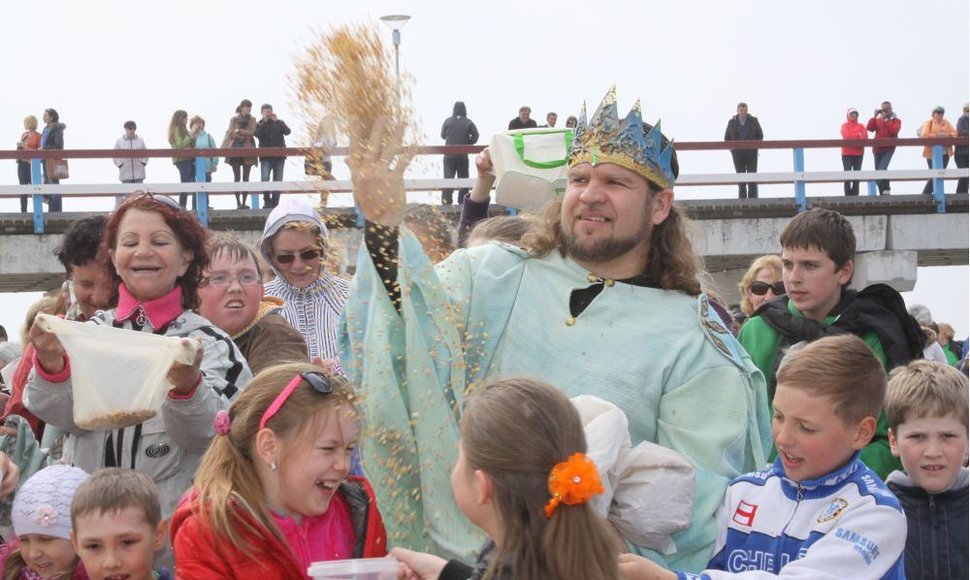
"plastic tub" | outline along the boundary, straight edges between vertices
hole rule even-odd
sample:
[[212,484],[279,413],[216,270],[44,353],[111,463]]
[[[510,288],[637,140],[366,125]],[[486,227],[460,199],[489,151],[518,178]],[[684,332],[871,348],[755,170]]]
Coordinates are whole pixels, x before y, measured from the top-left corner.
[[395,580],[400,563],[394,558],[372,558],[370,559],[358,559],[315,562],[308,569],[308,575],[316,580]]

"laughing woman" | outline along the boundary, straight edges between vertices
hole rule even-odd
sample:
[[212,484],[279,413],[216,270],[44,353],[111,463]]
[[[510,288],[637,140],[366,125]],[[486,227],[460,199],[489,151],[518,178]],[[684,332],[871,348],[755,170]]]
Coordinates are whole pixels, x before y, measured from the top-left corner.
[[202,456],[214,436],[213,420],[218,410],[227,408],[253,376],[241,353],[226,334],[192,311],[199,303],[197,288],[208,260],[204,245],[206,233],[197,220],[168,197],[137,193],[127,199],[109,216],[99,254],[118,284],[117,308],[97,313],[88,323],[173,337],[200,339],[202,347],[193,365],[173,364],[167,376],[173,386],[163,402],[161,413],[139,425],[111,431],[91,431],[78,428],[73,419],[74,402],[70,361],[57,337],[34,324],[28,337],[36,349],[34,365],[26,390],[28,409],[46,422],[55,425],[71,436],[65,446],[66,460],[90,473],[102,467],[129,467],[147,474],[159,487],[164,518],[170,517],[181,494],[189,487]]

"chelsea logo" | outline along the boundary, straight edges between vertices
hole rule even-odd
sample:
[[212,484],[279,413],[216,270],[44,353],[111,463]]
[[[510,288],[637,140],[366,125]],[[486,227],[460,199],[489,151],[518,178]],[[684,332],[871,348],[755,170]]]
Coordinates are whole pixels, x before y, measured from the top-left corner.
[[848,505],[848,501],[840,497],[832,501],[817,518],[817,523],[821,523],[834,520],[840,517]]

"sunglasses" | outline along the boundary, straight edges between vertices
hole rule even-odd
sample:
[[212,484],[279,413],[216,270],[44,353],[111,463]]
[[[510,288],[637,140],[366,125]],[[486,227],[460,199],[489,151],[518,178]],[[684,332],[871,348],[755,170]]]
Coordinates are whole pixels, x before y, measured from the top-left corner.
[[288,264],[295,261],[296,256],[299,256],[302,260],[306,262],[318,259],[321,257],[322,253],[320,249],[308,249],[295,254],[284,254],[276,255],[275,258],[276,262],[280,264]]
[[773,284],[769,284],[761,281],[754,281],[750,287],[750,292],[755,295],[761,296],[766,294],[769,289],[777,296],[785,295],[786,293],[785,287],[783,281],[779,281]]
[[129,203],[137,199],[147,198],[167,206],[171,209],[177,212],[182,212],[185,208],[181,207],[176,201],[166,195],[152,192],[136,191],[135,192],[126,197],[122,203],[123,204]]
[[318,393],[326,395],[332,394],[333,388],[325,374],[315,371],[298,373],[287,385],[274,400],[261,417],[259,425],[259,429],[265,428],[267,423],[280,409],[300,384],[304,380]]

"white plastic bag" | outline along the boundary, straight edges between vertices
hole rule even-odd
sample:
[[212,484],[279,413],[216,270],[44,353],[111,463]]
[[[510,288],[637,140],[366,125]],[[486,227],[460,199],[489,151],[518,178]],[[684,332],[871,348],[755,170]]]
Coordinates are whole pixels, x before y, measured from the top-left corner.
[[497,204],[532,212],[536,211],[557,195],[557,187],[561,189],[565,177],[572,138],[572,129],[539,128],[510,131],[494,135],[489,146],[489,151],[496,173],[496,183],[495,200]]
[[596,463],[605,491],[590,502],[599,515],[609,520],[628,541],[667,555],[677,550],[671,535],[688,527],[693,506],[694,468],[688,459],[674,451],[650,442],[643,442],[632,448],[627,417],[617,406],[593,396],[585,395],[570,399],[579,412],[587,440],[587,455]]
[[192,364],[201,345],[196,339],[183,344],[183,338],[162,336],[107,326],[65,320],[41,313],[34,321],[45,331],[55,333],[70,357],[71,375],[74,399],[74,419],[79,428],[90,430],[118,429],[138,424],[154,416],[160,408],[167,391],[173,387],[166,376],[173,363]]

